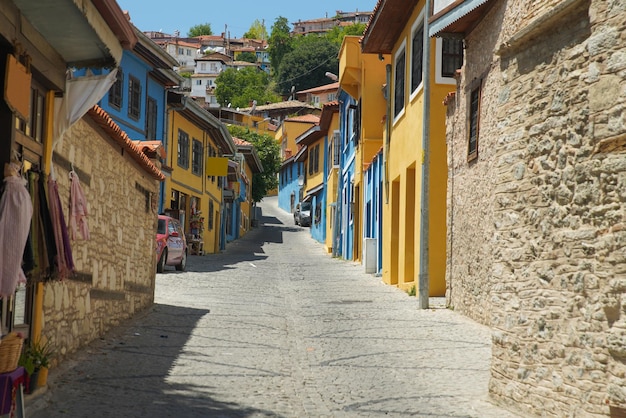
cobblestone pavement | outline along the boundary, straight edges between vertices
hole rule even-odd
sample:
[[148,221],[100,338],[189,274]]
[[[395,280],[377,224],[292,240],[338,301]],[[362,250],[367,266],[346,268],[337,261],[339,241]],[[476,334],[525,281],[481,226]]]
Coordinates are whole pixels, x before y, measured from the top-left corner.
[[292,216],[277,208],[275,198],[267,198],[261,203],[262,225],[232,244],[221,254],[191,257],[186,273],[169,270],[157,276],[156,302],[153,308],[115,330],[51,371],[48,390],[37,399],[26,400],[28,417],[407,417],[518,417],[490,403],[487,396],[490,361],[490,330],[442,307],[442,300],[432,300],[440,306],[419,311],[416,298],[381,282],[380,278],[364,274],[360,265],[331,258],[308,234],[308,229],[294,226]]

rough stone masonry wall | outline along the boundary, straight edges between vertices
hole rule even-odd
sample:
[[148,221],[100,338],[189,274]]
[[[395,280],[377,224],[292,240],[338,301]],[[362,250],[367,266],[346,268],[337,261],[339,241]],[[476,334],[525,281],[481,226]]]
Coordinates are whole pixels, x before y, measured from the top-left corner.
[[500,135],[500,126],[492,116],[498,112],[497,96],[484,95],[481,103],[478,159],[468,163],[468,136],[466,119],[470,89],[482,80],[482,91],[499,91],[501,83],[500,78],[492,74],[498,70],[492,56],[483,51],[493,51],[496,47],[504,10],[499,1],[481,24],[466,41],[465,64],[458,79],[458,86],[455,99],[448,103],[446,124],[448,152],[447,223],[447,239],[446,297],[448,307],[486,325],[491,325],[492,307],[491,295],[493,287],[497,285],[492,274],[496,250],[493,200],[497,181],[496,176],[497,152],[504,140]]
[[89,212],[88,221],[91,237],[89,241],[77,240],[71,242],[77,275],[74,279],[45,283],[44,298],[43,333],[56,347],[55,361],[62,360],[65,356],[101,336],[107,331],[153,303],[156,265],[155,253],[156,214],[150,204],[147,212],[146,201],[146,191],[156,196],[158,192],[158,183],[143,170],[116,144],[93,123],[89,116],[85,116],[65,136],[55,149],[58,153],[53,160],[64,212],[68,216],[70,182],[67,169],[67,161],[72,162],[75,169],[85,173],[80,181],[88,203]]
[[[599,0],[550,1],[552,7],[525,9],[522,0],[497,1],[483,22],[468,36],[466,62],[453,110],[449,108],[448,139],[455,162],[451,169],[454,191],[449,193],[449,216],[454,224],[448,235],[453,257],[449,282],[449,301],[469,316],[481,319],[487,311],[494,334],[491,393],[498,401],[531,414],[549,417],[582,417],[621,416],[626,410],[626,228],[626,2]],[[454,151],[466,143],[465,129],[467,92],[466,87],[485,70],[480,125],[479,162],[463,165],[461,151]],[[504,47],[485,64],[485,56],[508,41]],[[484,265],[473,270],[466,267],[477,257]],[[479,217],[490,216],[487,223]]]

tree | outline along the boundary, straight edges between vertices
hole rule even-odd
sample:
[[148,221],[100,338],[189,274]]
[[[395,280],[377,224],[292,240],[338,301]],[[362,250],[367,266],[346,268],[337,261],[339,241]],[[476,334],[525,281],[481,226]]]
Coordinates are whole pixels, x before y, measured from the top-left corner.
[[290,30],[287,18],[280,16],[275,21],[268,42],[268,50],[270,57],[270,62],[272,70],[276,72],[282,62],[284,56],[292,50],[292,39],[290,35]]
[[244,33],[243,37],[249,39],[257,39],[268,40],[268,34],[265,25],[257,19],[252,23],[249,29],[246,33]]
[[191,27],[188,32],[188,37],[194,37],[204,35],[211,35],[213,34],[210,23],[206,23],[202,24],[199,24]]
[[234,125],[231,125],[227,127],[232,136],[242,139],[251,143],[255,148],[263,167],[263,173],[254,173],[252,181],[252,198],[254,202],[260,202],[269,191],[275,189],[278,185],[277,173],[279,172],[281,164],[280,153],[280,147],[277,141],[271,136],[254,132],[248,128]]
[[326,36],[330,41],[339,46],[341,46],[344,36],[362,36],[365,30],[366,26],[364,23],[357,23],[347,26],[336,26],[330,31],[326,33]]
[[255,63],[257,59],[256,54],[252,52],[247,51],[240,53],[237,57],[238,60],[253,63]]
[[289,94],[292,86],[298,91],[327,84],[331,81],[324,75],[327,71],[338,75],[339,62],[337,57],[339,52],[339,46],[332,42],[327,37],[320,37],[316,35],[309,35],[296,38],[293,50],[285,55],[282,60],[281,64],[278,68],[276,80],[278,92],[284,95]]
[[217,99],[221,106],[226,106],[230,103],[232,107],[248,107],[252,101],[256,100],[257,103],[276,102],[281,99],[274,93],[267,73],[259,70],[255,67],[247,67],[239,70],[230,68],[220,74],[216,80],[216,89],[215,94]]

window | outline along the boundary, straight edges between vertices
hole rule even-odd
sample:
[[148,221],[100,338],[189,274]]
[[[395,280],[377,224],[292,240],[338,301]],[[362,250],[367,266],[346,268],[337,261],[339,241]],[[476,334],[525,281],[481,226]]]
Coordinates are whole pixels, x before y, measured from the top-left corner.
[[441,76],[444,77],[453,78],[457,69],[461,69],[463,62],[463,39],[442,38],[442,57]]
[[179,129],[178,134],[178,151],[177,162],[180,167],[185,168],[189,168],[189,138],[188,134],[183,131]]
[[202,149],[203,147],[201,142],[193,138],[192,149],[192,173],[196,175],[200,176],[202,171],[202,158],[203,154]]
[[116,76],[116,80],[112,86],[109,91],[109,105],[119,110],[122,106],[122,94],[123,82],[124,78],[122,70],[118,69]]
[[200,64],[200,70],[202,71],[206,71],[206,63],[204,62]]
[[411,56],[411,92],[415,92],[422,83],[423,77],[423,41],[424,31],[423,24],[420,24],[413,33]]
[[339,166],[340,162],[340,131],[334,131],[333,136],[333,165],[337,167]]
[[152,140],[156,139],[157,127],[157,117],[158,113],[157,104],[156,100],[148,96],[147,102],[146,117],[146,139]]
[[139,80],[133,76],[129,76],[129,103],[128,114],[132,119],[137,120],[139,119],[141,110],[141,85]]
[[193,55],[190,53],[192,52],[191,49],[187,49],[186,51],[186,55],[189,56]]
[[479,132],[480,112],[481,90],[481,83],[479,82],[477,86],[472,89],[469,99],[468,132],[469,130],[468,141],[468,162],[476,159],[478,155],[478,144]]
[[200,85],[202,85],[202,81],[201,79],[197,79],[196,81],[196,85],[202,86]]
[[213,229],[214,221],[214,217],[213,213],[214,211],[214,207],[213,200],[209,200],[208,219],[208,230],[212,230]]
[[398,53],[395,60],[394,92],[394,118],[397,118],[401,114],[404,109],[405,103],[405,82],[406,52],[404,46]]
[[180,55],[184,55],[184,48],[180,48],[179,46],[178,50],[178,54]]
[[319,170],[319,150],[320,146],[318,143],[315,147],[311,148],[309,152],[308,163],[309,167],[308,174],[311,175],[317,173]]

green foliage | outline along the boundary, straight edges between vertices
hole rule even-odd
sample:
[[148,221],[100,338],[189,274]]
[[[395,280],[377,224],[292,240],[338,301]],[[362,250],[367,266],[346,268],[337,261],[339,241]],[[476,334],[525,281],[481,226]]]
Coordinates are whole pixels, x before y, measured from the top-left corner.
[[268,36],[267,30],[264,24],[257,19],[256,19],[252,24],[247,32],[243,36],[244,38],[253,39],[260,39],[267,40]]
[[29,345],[23,348],[23,350],[18,361],[18,365],[22,366],[30,376],[41,367],[49,368],[50,357],[54,354],[52,348],[48,340],[48,342],[42,344],[41,342],[33,342]]
[[365,30],[366,25],[362,23],[357,23],[347,26],[336,26],[330,31],[325,34],[328,40],[337,45],[341,46],[344,36],[362,36]]
[[184,78],[191,78],[192,73],[190,72],[182,72],[178,74],[180,75],[180,76]]
[[287,18],[279,16],[272,27],[270,36],[268,40],[268,50],[270,57],[271,68],[275,71],[279,68],[283,60],[283,57],[293,49],[292,44],[292,39],[290,35],[290,27]]
[[268,74],[253,67],[248,67],[240,70],[230,68],[220,74],[216,80],[216,97],[221,106],[226,106],[230,103],[232,107],[248,107],[250,103],[255,99],[257,103],[276,102],[281,99],[272,91],[270,80]]
[[211,35],[213,34],[212,29],[210,23],[203,23],[205,24],[200,24],[192,26],[189,30],[188,33],[188,37],[194,37],[204,35]]
[[257,62],[256,61],[256,54],[252,52],[247,51],[240,53],[237,57],[238,60],[253,63]]
[[295,37],[293,50],[285,55],[282,60],[281,64],[278,68],[276,80],[278,87],[278,92],[284,95],[288,95],[292,86],[295,86],[295,91],[298,91],[330,83],[331,81],[324,75],[327,71],[338,75],[339,62],[337,57],[339,52],[339,46],[331,41],[326,37],[322,37],[314,35]]
[[407,292],[408,295],[411,296],[416,296],[416,287],[414,284]]
[[263,167],[263,172],[254,174],[252,182],[252,197],[255,202],[261,201],[268,191],[275,189],[278,185],[277,174],[280,169],[281,162],[280,155],[280,147],[277,141],[271,136],[254,132],[248,128],[234,125],[230,125],[228,128],[231,135],[249,142],[253,144]]

